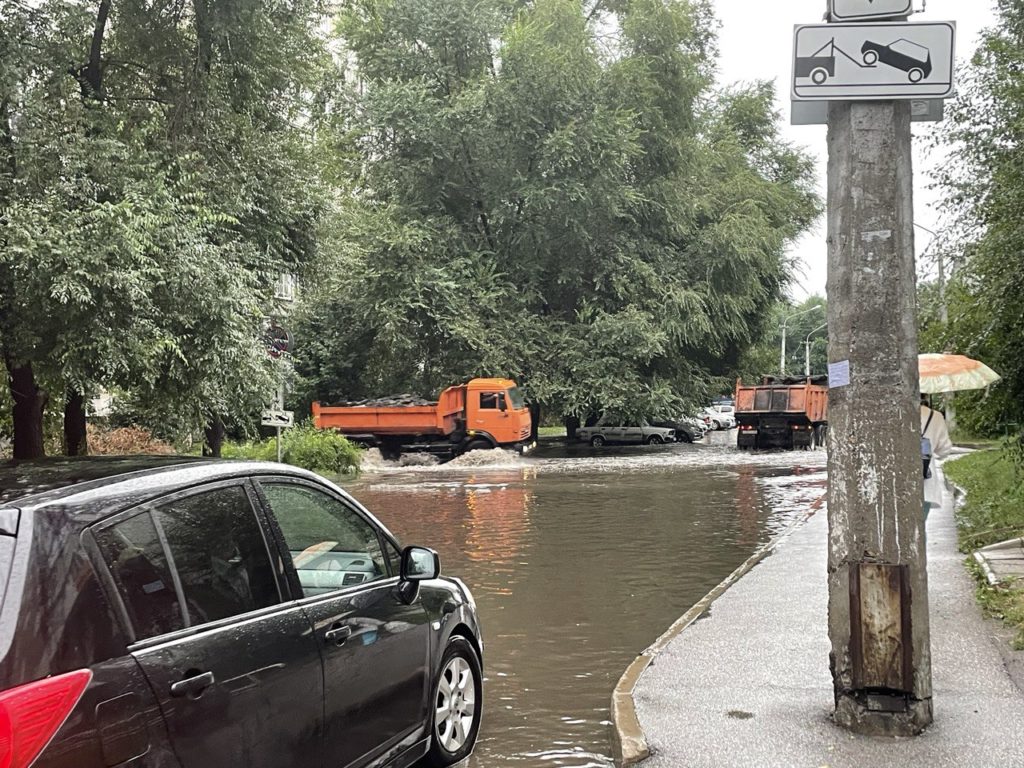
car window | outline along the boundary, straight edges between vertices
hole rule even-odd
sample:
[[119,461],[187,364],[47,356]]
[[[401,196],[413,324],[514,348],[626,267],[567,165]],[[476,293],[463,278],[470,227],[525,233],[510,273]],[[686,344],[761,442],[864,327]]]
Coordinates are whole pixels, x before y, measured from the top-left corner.
[[242,486],[229,486],[181,498],[157,507],[154,513],[164,531],[175,569],[180,581],[190,623],[196,625],[245,613],[279,603],[280,597],[265,540],[248,495]]
[[384,544],[387,558],[391,568],[391,573],[394,577],[400,575],[401,569],[401,554],[397,548],[388,540],[384,538]]
[[377,529],[347,505],[330,495],[304,485],[279,483],[262,483],[263,488],[271,509],[277,519],[305,596],[323,594],[334,590],[387,577],[388,572]]
[[181,629],[185,626],[183,616],[165,553],[155,526],[149,512],[144,512],[95,533],[96,541],[121,597],[138,641]]

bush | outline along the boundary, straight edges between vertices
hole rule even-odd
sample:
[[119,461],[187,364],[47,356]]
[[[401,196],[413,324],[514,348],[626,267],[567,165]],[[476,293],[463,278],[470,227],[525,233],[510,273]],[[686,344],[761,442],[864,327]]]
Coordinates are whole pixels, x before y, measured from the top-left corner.
[[[284,430],[282,436],[282,461],[286,463],[324,474],[342,474],[359,472],[362,451],[339,433],[328,430],[317,429],[309,420],[291,429]],[[241,443],[227,443],[223,446],[222,455],[227,458],[275,461],[277,456],[276,437],[262,441]]]

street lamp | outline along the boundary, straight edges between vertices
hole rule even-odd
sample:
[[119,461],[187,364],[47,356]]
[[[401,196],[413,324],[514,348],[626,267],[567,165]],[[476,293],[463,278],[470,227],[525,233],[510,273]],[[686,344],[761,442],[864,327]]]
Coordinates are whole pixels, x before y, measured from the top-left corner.
[[810,332],[805,339],[805,376],[809,378],[811,375],[810,348],[810,339],[813,334],[820,330],[827,328],[828,323],[826,322]]
[[785,377],[786,371],[786,357],[787,325],[789,320],[818,309],[823,309],[823,305],[817,304],[811,307],[785,317],[781,325],[782,337],[781,342],[780,369],[781,375]]

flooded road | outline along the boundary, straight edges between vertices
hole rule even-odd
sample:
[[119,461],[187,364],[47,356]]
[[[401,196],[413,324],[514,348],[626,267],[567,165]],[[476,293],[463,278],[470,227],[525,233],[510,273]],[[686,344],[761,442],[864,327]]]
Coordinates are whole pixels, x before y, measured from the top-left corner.
[[611,766],[609,710],[611,692],[625,666],[684,612],[824,493],[824,451],[753,455],[737,452],[721,433],[710,438],[721,444],[603,450],[551,448],[525,459],[503,454],[471,454],[441,467],[377,468],[346,487],[398,535],[400,541],[437,548],[444,572],[461,577],[473,589],[484,630],[485,708],[480,740],[469,765],[478,768],[561,766]]

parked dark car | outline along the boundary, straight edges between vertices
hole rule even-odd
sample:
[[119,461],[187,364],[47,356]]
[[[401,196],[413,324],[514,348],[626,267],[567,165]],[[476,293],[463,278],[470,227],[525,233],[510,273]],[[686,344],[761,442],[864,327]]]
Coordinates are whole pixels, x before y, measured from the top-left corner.
[[163,458],[96,459],[4,465],[0,470],[0,764],[7,768],[102,768],[122,765],[151,768],[407,766],[424,757],[426,766],[448,766],[468,756],[476,741],[482,708],[480,631],[471,594],[459,580],[439,577],[439,561],[432,549],[400,548],[394,536],[348,494],[313,473],[277,464]]
[[683,417],[676,419],[653,419],[650,423],[654,426],[672,429],[678,442],[691,443],[701,440],[705,436],[707,428],[704,422],[694,417]]

